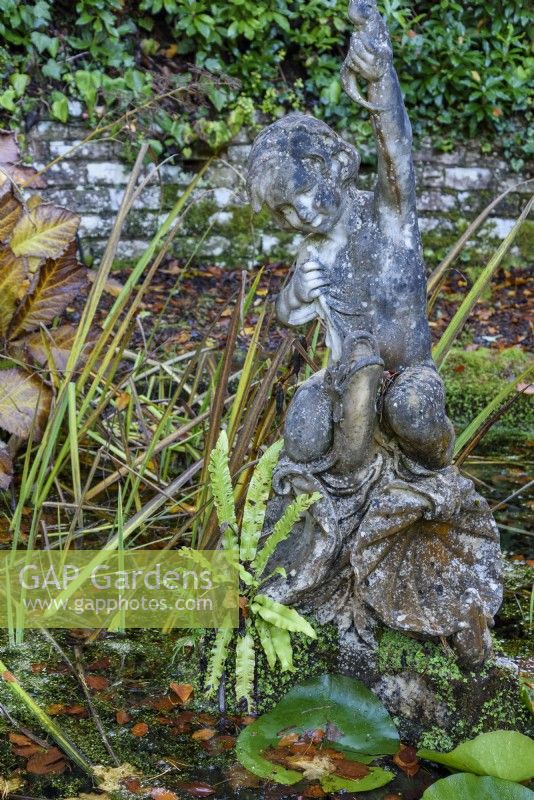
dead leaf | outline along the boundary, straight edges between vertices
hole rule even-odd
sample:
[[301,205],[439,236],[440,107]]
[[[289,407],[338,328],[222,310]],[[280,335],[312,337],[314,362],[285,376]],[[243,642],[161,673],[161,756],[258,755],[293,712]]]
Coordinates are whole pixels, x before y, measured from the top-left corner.
[[412,777],[416,775],[420,768],[420,764],[416,754],[416,750],[411,747],[402,745],[398,753],[393,757],[393,761],[404,773],[410,777]]
[[169,790],[162,788],[153,788],[150,792],[150,797],[154,800],[178,800],[177,795],[173,792]]
[[336,764],[327,755],[318,754],[308,757],[303,754],[296,756],[292,756],[287,759],[289,766],[298,770],[302,770],[304,778],[310,780],[319,780],[327,775],[334,773],[336,769]]
[[359,762],[344,758],[342,761],[337,761],[335,767],[335,774],[341,777],[357,780],[366,776],[371,772],[368,766]]
[[131,718],[127,711],[123,710],[118,710],[116,713],[116,720],[119,725],[123,725],[128,723],[129,721],[130,723]]
[[67,209],[51,204],[43,203],[33,210],[24,212],[15,225],[10,243],[12,251],[18,256],[29,256],[41,259],[57,259],[63,254],[75,237],[80,223],[80,217]]
[[325,797],[325,792],[319,784],[309,785],[302,793],[303,798],[321,798]]
[[32,332],[42,325],[47,325],[64,312],[66,308],[80,293],[87,286],[86,269],[78,261],[76,256],[77,246],[75,240],[68,247],[65,253],[57,257],[47,259],[40,270],[36,286],[18,311],[10,327],[10,338],[14,339],[24,333]]
[[287,747],[299,741],[301,737],[300,738],[300,734],[295,732],[296,733],[290,733],[282,737],[278,740],[277,747],[282,748]]
[[9,432],[25,439],[28,438],[33,429],[34,440],[40,436],[49,412],[51,397],[49,390],[36,376],[17,367],[0,371],[0,426]]
[[0,337],[6,337],[10,325],[12,321],[19,303],[23,298],[29,286],[28,269],[27,259],[16,257],[9,248],[5,247],[0,250],[0,293],[2,300],[0,307]]
[[211,728],[204,728],[194,732],[191,736],[192,739],[196,741],[205,741],[210,739],[216,735],[216,731]]
[[0,441],[0,489],[5,490],[9,488],[13,477],[13,462],[7,446],[6,444]]
[[139,738],[143,737],[147,734],[149,730],[149,726],[145,723],[141,722],[134,725],[131,730],[132,735]]
[[131,395],[127,392],[119,392],[116,397],[116,407],[118,411],[122,411],[126,409],[130,405],[131,399]]
[[46,710],[50,716],[57,716],[65,713],[65,705],[61,703],[55,703],[48,706]]
[[191,697],[193,690],[193,686],[190,684],[180,684],[172,682],[171,681],[170,686],[171,691],[177,696],[182,704],[186,704]]
[[88,675],[85,679],[86,685],[91,689],[98,691],[102,690],[108,687],[109,683],[108,679],[103,676],[93,675]]
[[260,779],[255,775],[239,764],[236,763],[230,767],[225,772],[225,776],[230,786],[235,790],[250,788],[258,788],[260,785]]
[[18,793],[18,791],[23,785],[23,781],[20,776],[14,775],[13,777],[7,778],[0,776],[0,798],[4,798],[9,795]]
[[176,787],[191,795],[198,797],[207,797],[215,793],[215,789],[210,784],[199,782],[179,782]]
[[39,775],[52,774],[59,774],[63,773],[66,767],[66,762],[63,754],[57,747],[52,747],[43,752],[33,755],[26,764],[26,770],[30,773]]

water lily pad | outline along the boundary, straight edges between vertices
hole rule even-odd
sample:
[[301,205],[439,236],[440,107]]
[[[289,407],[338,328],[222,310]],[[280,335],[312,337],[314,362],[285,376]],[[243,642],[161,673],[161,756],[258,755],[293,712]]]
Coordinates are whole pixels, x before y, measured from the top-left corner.
[[534,800],[534,792],[527,788],[518,784],[493,777],[480,777],[470,774],[460,773],[438,781],[427,789],[423,795],[423,800]]
[[429,750],[419,750],[417,755],[422,758],[442,764],[453,770],[491,776],[509,781],[521,782],[534,777],[534,740],[516,731],[499,730],[492,732],[481,734],[474,739],[461,744],[449,753],[440,753]]
[[[348,677],[324,675],[294,687],[271,711],[261,717],[242,731],[237,741],[236,750],[238,759],[248,770],[261,777],[290,786],[302,779],[302,773],[285,768],[266,759],[262,754],[267,748],[275,746],[279,737],[292,731],[303,732],[325,727],[329,743],[347,753],[358,753],[360,761],[370,761],[369,757],[396,753],[399,745],[398,735],[391,719],[379,700],[360,682]],[[384,780],[368,788],[375,788],[394,776],[379,769]],[[358,790],[362,790],[362,781],[370,780],[370,775],[357,781]],[[378,779],[377,770],[373,769],[371,773]]]

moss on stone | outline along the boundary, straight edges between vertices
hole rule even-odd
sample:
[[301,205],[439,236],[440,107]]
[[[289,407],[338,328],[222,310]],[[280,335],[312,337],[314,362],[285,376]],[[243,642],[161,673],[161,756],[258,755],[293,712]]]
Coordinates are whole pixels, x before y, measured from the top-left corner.
[[[447,410],[458,431],[464,429],[511,380],[523,372],[532,361],[530,356],[517,348],[510,348],[497,353],[483,348],[468,352],[454,348],[445,363],[442,374],[445,382],[447,394]],[[533,438],[534,432],[534,404],[530,396],[524,395],[516,400],[514,404],[493,427],[485,438],[485,445],[498,442],[513,441],[516,445]]]
[[381,674],[414,674],[421,677],[445,708],[450,722],[446,730],[439,726],[434,726],[420,733],[419,746],[434,749],[449,749],[460,741],[471,738],[482,732],[499,729],[512,729],[531,734],[533,729],[532,719],[521,698],[521,686],[514,671],[491,660],[475,672],[461,669],[453,652],[431,642],[422,642],[395,631],[387,630],[381,635],[378,651],[378,667]]

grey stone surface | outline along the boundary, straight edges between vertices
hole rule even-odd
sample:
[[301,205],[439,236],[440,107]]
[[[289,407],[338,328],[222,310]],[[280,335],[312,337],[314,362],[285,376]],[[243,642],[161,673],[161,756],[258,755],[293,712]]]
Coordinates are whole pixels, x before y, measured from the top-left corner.
[[[319,318],[324,322],[331,363],[302,384],[289,404],[284,427],[284,452],[273,479],[276,496],[270,504],[266,530],[273,526],[291,498],[305,492],[319,491],[321,497],[275,554],[270,567],[281,566],[286,572],[271,580],[269,591],[276,599],[315,614],[320,622],[332,622],[372,649],[378,625],[428,639],[447,639],[464,665],[481,665],[491,653],[490,627],[502,600],[502,570],[498,531],[486,502],[452,464],[454,430],[445,413],[444,386],[432,360],[426,309],[426,282],[418,224],[411,131],[393,62],[392,48],[384,21],[371,0],[352,0],[348,13],[355,26],[341,74],[344,89],[355,102],[370,110],[378,156],[378,179],[372,193],[357,186],[360,159],[356,149],[322,122],[302,113],[288,115],[264,129],[253,143],[248,162],[247,187],[253,209],[258,213],[265,205],[279,226],[304,235],[293,269],[276,302],[278,319],[291,327]],[[489,170],[444,168],[450,182],[488,181]],[[455,196],[428,190],[426,206],[431,211],[447,210],[456,204]],[[359,83],[367,81],[367,100],[363,100]]]

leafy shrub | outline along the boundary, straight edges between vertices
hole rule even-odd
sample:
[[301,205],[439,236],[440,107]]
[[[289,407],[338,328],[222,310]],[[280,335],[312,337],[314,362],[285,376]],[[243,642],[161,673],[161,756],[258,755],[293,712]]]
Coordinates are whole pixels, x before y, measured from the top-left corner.
[[[306,108],[348,130],[363,142],[370,136],[366,115],[355,112],[341,90],[338,72],[350,30],[346,14],[347,0],[256,0],[141,0],[140,4],[115,0],[80,0],[75,4],[39,0],[31,5],[10,0],[0,0],[0,32],[5,44],[0,50],[0,68],[6,89],[0,94],[0,107],[22,119],[42,104],[48,105],[51,115],[65,122],[68,118],[68,97],[83,99],[89,118],[119,111],[131,104],[139,105],[158,92],[168,94],[185,89],[177,106],[168,99],[140,121],[150,132],[156,151],[168,147],[189,153],[190,141],[200,137],[216,148],[226,141],[240,123],[249,122],[253,107],[274,115],[291,108]],[[529,14],[521,0],[503,4],[496,1],[461,4],[452,0],[381,0],[394,41],[397,66],[417,134],[432,134],[442,149],[451,148],[457,135],[490,137],[514,157],[513,166],[519,169],[530,144],[517,115],[527,112],[529,76],[533,73],[528,36]],[[197,93],[197,102],[191,103],[192,86]]]
[[[50,376],[65,368],[76,331],[71,325],[51,326],[86,284],[86,270],[77,262],[75,237],[80,218],[66,209],[42,202],[35,195],[26,205],[22,201],[16,183],[38,183],[33,169],[17,166],[18,150],[14,136],[3,134],[0,138],[0,390],[0,429],[19,439],[39,439],[50,408],[52,397]],[[12,477],[11,452],[6,443],[0,440],[0,489],[8,488]]]

